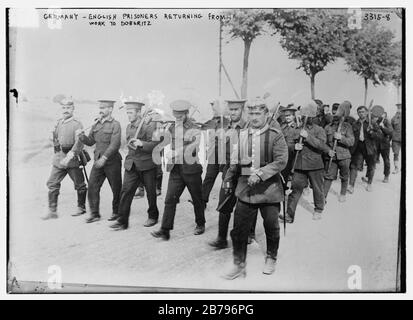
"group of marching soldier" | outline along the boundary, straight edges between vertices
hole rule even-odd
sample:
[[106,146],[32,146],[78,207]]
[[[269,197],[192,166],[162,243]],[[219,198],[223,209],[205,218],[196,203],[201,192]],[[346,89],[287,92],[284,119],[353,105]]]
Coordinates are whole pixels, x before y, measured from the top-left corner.
[[[218,174],[223,173],[217,209],[219,213],[217,238],[209,244],[217,250],[228,247],[227,237],[231,214],[234,210],[234,220],[231,235],[233,250],[234,266],[224,277],[231,279],[246,275],[246,262],[247,246],[254,238],[258,209],[263,217],[267,248],[263,274],[272,274],[275,268],[280,237],[279,219],[284,223],[293,223],[298,202],[303,193],[311,187],[314,200],[313,220],[320,220],[332,182],[339,175],[341,183],[339,202],[345,202],[347,193],[353,193],[358,171],[367,165],[367,175],[361,179],[366,183],[366,190],[371,192],[376,163],[381,155],[384,163],[384,183],[388,182],[390,173],[390,144],[393,148],[395,173],[399,172],[399,154],[401,147],[401,105],[397,104],[397,112],[390,122],[381,106],[357,107],[358,121],[350,116],[351,102],[334,103],[331,109],[317,99],[297,108],[292,103],[286,107],[269,105],[263,97],[250,100],[226,100],[227,115],[217,114],[206,123],[196,123],[189,114],[191,103],[185,100],[176,100],[170,104],[175,121],[164,122],[147,107],[143,113],[144,102],[127,100],[124,104],[129,122],[126,131],[128,153],[124,162],[124,175],[122,181],[121,132],[121,124],[111,116],[115,101],[99,100],[99,116],[90,128],[85,129],[74,116],[74,103],[70,98],[60,101],[63,115],[53,131],[54,155],[52,170],[48,183],[49,210],[43,219],[57,218],[57,203],[61,182],[68,173],[74,183],[78,198],[76,216],[86,214],[86,196],[89,204],[90,215],[85,222],[90,223],[100,220],[100,190],[107,177],[113,193],[111,222],[112,230],[123,230],[128,228],[131,205],[138,188],[145,188],[148,205],[148,218],[143,226],[148,227],[156,225],[160,217],[156,197],[161,193],[163,145],[170,145],[172,155],[168,160],[166,171],[170,172],[160,228],[150,234],[154,237],[169,241],[179,199],[186,187],[191,195],[196,224],[194,235],[205,233],[205,212],[211,191]],[[208,139],[206,175],[202,181],[203,168],[198,158],[200,137],[206,131]],[[82,172],[89,159],[83,145],[94,146],[94,163],[86,186],[87,174]],[[219,101],[211,101],[211,106],[215,111]]]

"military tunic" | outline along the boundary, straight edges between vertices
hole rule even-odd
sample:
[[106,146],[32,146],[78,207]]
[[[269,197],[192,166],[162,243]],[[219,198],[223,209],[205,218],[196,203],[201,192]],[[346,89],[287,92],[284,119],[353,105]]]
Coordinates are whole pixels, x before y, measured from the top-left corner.
[[[278,216],[280,209],[280,202],[284,200],[284,195],[282,181],[280,174],[286,165],[288,157],[288,148],[281,130],[271,127],[267,124],[259,130],[254,130],[249,127],[240,131],[240,138],[237,152],[239,152],[238,164],[233,162],[228,170],[224,180],[225,184],[231,183],[235,178],[239,176],[235,190],[235,194],[238,200],[234,214],[234,227],[231,233],[233,245],[234,264],[244,263],[246,259],[248,236],[259,209],[264,220],[264,225],[267,242],[267,255],[276,260],[279,243],[279,231]],[[255,174],[262,180],[251,188],[248,184],[248,179],[251,174]],[[243,156],[249,154],[248,158]]]
[[289,123],[291,124],[286,123],[282,125],[281,129],[287,144],[288,148],[288,161],[286,166],[282,173],[285,183],[290,179],[291,172],[294,159],[295,150],[296,136],[296,130],[297,126],[295,122]]
[[[348,181],[349,177],[351,156],[350,149],[354,143],[354,136],[352,127],[348,122],[343,122],[340,131],[342,138],[337,142],[335,151],[336,153],[329,169],[325,176],[324,193],[326,198],[329,191],[333,180],[336,180],[338,172],[340,172],[341,188],[340,194],[345,196],[347,189]],[[334,145],[334,133],[336,133],[339,125],[338,121],[334,121],[325,127],[327,138],[327,145],[332,149]],[[326,167],[331,159],[326,154]]]
[[121,141],[121,127],[119,122],[112,117],[99,121],[93,125],[88,136],[84,135],[80,135],[79,139],[86,145],[91,146],[95,145],[94,156],[95,161],[105,156],[107,159],[103,167],[99,168],[93,165],[90,175],[88,189],[88,199],[92,217],[100,217],[99,209],[100,201],[100,190],[106,178],[108,179],[113,194],[112,207],[112,214],[117,216],[118,210],[122,183],[121,170],[121,164],[122,158],[119,152]]
[[171,135],[171,148],[173,155],[167,165],[167,169],[170,173],[168,182],[167,193],[165,199],[165,206],[163,215],[161,228],[165,230],[169,230],[173,229],[174,221],[176,210],[176,206],[186,186],[187,187],[193,201],[195,216],[195,221],[198,226],[205,226],[204,203],[202,199],[202,166],[199,162],[198,153],[201,133],[200,127],[188,118],[183,124],[183,127],[177,126],[175,122],[168,128]]
[[392,138],[393,130],[391,123],[388,119],[384,119],[382,123],[383,124],[379,126],[382,132],[382,136],[380,140],[378,142],[378,147],[377,158],[378,160],[381,154],[383,160],[384,166],[384,171],[383,173],[385,177],[388,177],[390,173],[390,149],[391,145],[390,142]]
[[[292,191],[288,198],[287,214],[294,220],[297,205],[304,189],[308,186],[308,182],[310,182],[313,190],[313,198],[315,207],[314,211],[320,213],[323,211],[325,202],[324,191],[324,164],[322,156],[323,152],[328,152],[329,148],[326,144],[326,135],[324,129],[313,123],[307,125],[305,129],[309,136],[303,140],[303,149],[298,152],[294,175],[293,176],[291,186]],[[296,141],[300,140],[299,139],[301,128],[297,128],[295,134]]]
[[[224,142],[215,135],[210,137],[208,141],[207,158],[207,168],[206,173],[204,179],[202,183],[202,194],[204,202],[208,204],[210,193],[214,185],[216,179],[219,173],[224,171],[225,164],[225,160],[226,150],[223,150],[222,146],[225,146],[225,142]],[[230,128],[230,121],[224,117],[221,121],[221,117],[215,117],[202,125],[201,130],[207,130],[207,134],[217,133],[215,134],[220,134],[220,129],[227,130]]]
[[399,161],[399,155],[401,147],[401,143],[402,139],[401,132],[402,123],[401,112],[397,112],[393,117],[391,120],[391,124],[393,129],[392,142],[392,148],[394,155],[394,161]]
[[[119,217],[117,221],[126,227],[128,227],[129,218],[132,201],[138,186],[141,185],[145,187],[148,204],[148,218],[158,221],[159,212],[157,207],[156,184],[157,166],[154,162],[152,156],[152,151],[160,141],[154,141],[153,136],[156,129],[156,122],[149,123],[143,123],[141,130],[137,137],[142,143],[142,147],[139,147],[135,150],[129,147],[128,153],[126,157],[124,165],[125,169],[118,213]],[[126,132],[126,139],[128,143],[134,137],[142,119],[139,119],[127,125]]]
[[[217,210],[219,211],[218,226],[218,240],[226,240],[227,238],[229,224],[232,212],[237,202],[237,198],[234,193],[227,195],[222,187],[219,193],[218,207]],[[241,118],[239,122],[237,123],[230,122],[228,126],[229,128],[227,132],[226,151],[226,163],[223,168],[222,175],[222,180],[224,181],[226,173],[230,166],[231,152],[233,144],[239,141],[239,137],[240,131],[246,126],[246,122]],[[233,182],[235,188],[238,181],[238,177],[234,177]],[[251,229],[255,230],[255,226]]]
[[[53,132],[53,137],[55,149],[51,174],[47,182],[47,186],[49,190],[49,207],[56,210],[57,204],[57,199],[60,191],[61,183],[67,173],[74,183],[74,185],[78,195],[78,207],[84,208],[87,189],[82,171],[79,167],[79,161],[78,156],[83,147],[83,143],[76,143],[75,134],[75,130],[83,128],[81,122],[72,117],[68,119],[60,119],[57,124]],[[68,162],[67,166],[63,166],[60,162],[64,159],[69,151],[74,152],[74,157]]]

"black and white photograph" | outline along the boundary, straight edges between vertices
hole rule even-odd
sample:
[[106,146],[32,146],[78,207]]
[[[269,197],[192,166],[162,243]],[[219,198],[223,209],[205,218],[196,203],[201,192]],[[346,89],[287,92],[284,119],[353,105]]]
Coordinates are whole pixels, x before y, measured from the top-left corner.
[[7,158],[7,294],[82,293],[406,293],[406,139],[405,7],[278,7],[276,2],[265,7],[183,8],[98,7],[64,6],[60,8],[8,6],[3,13],[6,22]]

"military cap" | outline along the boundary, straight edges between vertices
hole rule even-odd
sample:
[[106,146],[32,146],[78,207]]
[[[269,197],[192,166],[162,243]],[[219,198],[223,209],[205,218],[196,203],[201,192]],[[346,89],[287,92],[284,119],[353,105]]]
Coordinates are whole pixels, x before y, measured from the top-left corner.
[[190,102],[186,100],[176,100],[170,103],[170,108],[174,111],[188,111],[191,107],[192,106]]
[[239,107],[243,108],[247,100],[243,99],[235,100],[237,99],[233,99],[229,100],[225,100],[227,103],[228,107]]
[[133,109],[140,109],[146,104],[140,101],[126,101],[124,102],[126,110]]
[[98,102],[99,102],[101,106],[107,107],[111,107],[113,108],[116,101],[114,100],[98,100]]
[[255,110],[268,110],[268,108],[266,104],[265,100],[260,97],[256,97],[256,98],[248,102],[247,106],[250,111]]
[[74,104],[73,100],[70,98],[65,98],[61,100],[60,103],[63,106],[73,106]]

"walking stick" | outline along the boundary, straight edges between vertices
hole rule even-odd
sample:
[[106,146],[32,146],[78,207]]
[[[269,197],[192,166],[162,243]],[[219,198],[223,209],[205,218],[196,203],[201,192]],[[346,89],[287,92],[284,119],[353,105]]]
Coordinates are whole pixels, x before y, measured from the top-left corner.
[[282,174],[279,174],[281,178],[282,182],[284,196],[283,207],[283,218],[284,216],[283,222],[284,236],[286,236],[286,204],[287,200],[286,193],[286,183]]

